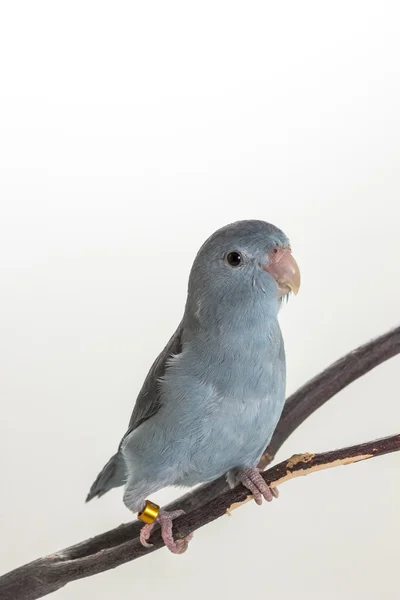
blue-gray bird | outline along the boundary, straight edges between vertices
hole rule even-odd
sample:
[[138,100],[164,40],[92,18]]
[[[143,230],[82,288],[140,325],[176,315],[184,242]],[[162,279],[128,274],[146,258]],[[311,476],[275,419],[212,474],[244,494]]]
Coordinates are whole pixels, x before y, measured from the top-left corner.
[[[284,345],[277,317],[283,298],[300,287],[300,272],[291,252],[288,237],[274,225],[258,220],[246,220],[225,226],[209,237],[199,250],[190,273],[186,306],[182,320],[174,334],[151,368],[137,399],[128,427],[117,452],[105,466],[90,489],[87,500],[101,496],[110,489],[125,484],[124,502],[131,511],[143,511],[149,495],[167,486],[190,486],[211,481],[225,474],[231,487],[241,482],[251,491],[257,503],[272,499],[273,493],[260,475],[257,465],[273,434],[284,405],[286,376]],[[188,539],[175,541],[172,535],[172,520],[182,511],[168,512],[161,510],[154,522],[143,525],[140,541],[146,546],[155,522],[160,524],[164,542],[172,552],[180,553],[186,550]]]

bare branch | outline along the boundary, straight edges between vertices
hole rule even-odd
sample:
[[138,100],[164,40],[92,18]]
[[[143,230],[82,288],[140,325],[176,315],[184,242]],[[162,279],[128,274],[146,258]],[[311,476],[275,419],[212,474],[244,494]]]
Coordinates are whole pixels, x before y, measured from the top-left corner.
[[[34,600],[59,589],[69,582],[108,570],[161,548],[163,544],[159,529],[150,537],[154,547],[148,549],[142,546],[137,538],[113,547],[101,549],[91,555],[76,557],[76,547],[71,547],[23,566],[0,577],[0,597],[4,600]],[[400,434],[385,438],[329,452],[314,454],[307,453],[296,455],[262,473],[265,481],[273,488],[295,477],[302,476],[328,468],[349,464],[400,450]],[[251,500],[247,489],[240,485],[234,489],[227,491],[217,498],[174,521],[174,531],[177,538],[183,537]]]
[[[153,549],[147,550],[141,546],[138,537],[142,523],[135,521],[116,528],[54,554],[37,560],[0,577],[0,599],[5,600],[34,600],[59,589],[71,581],[105,571],[157,549],[163,545],[159,533],[155,531]],[[342,389],[367,372],[400,352],[400,326],[343,357],[301,388],[287,400],[282,416],[271,442],[262,459],[263,466],[267,465],[290,434],[311,414]],[[202,486],[171,503],[167,509],[182,508],[188,513],[174,522],[177,535],[184,536],[222,515],[231,507],[246,500],[248,492],[241,486],[229,491],[223,477],[215,482]],[[400,434],[385,439],[327,453],[294,457],[266,471],[263,475],[269,484],[276,485],[293,477],[318,470],[380,455],[400,449]]]

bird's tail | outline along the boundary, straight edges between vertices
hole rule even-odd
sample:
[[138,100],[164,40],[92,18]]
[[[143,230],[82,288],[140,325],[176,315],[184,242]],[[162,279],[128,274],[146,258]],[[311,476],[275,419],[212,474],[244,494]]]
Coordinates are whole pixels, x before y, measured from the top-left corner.
[[125,465],[122,453],[118,452],[114,455],[113,455],[101,471],[92,485],[86,499],[86,503],[95,497],[100,497],[110,490],[110,489],[124,485],[126,481]]

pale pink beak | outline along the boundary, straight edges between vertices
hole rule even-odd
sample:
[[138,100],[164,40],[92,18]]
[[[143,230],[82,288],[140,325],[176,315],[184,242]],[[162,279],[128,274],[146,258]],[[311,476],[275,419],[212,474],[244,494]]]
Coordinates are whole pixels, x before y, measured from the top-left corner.
[[291,291],[295,294],[297,294],[299,290],[301,280],[299,268],[291,253],[291,249],[289,247],[279,248],[277,247],[268,253],[269,260],[267,264],[263,266],[263,269],[271,275],[277,281],[279,292],[279,297],[285,296]]

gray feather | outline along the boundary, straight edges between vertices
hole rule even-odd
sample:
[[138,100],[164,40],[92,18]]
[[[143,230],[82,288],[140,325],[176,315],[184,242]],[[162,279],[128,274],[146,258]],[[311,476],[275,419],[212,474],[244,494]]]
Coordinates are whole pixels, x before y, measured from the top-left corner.
[[160,408],[161,404],[159,389],[159,380],[165,373],[167,361],[171,356],[176,356],[181,352],[182,346],[182,323],[178,328],[165,347],[153,364],[138,395],[129,423],[128,429],[121,441],[118,451],[108,462],[103,468],[92,485],[86,499],[86,503],[95,497],[100,497],[113,488],[123,486],[126,482],[126,471],[124,459],[120,450],[125,437],[150,418],[155,415]]
[[160,409],[161,401],[159,391],[159,383],[160,379],[165,373],[167,360],[173,355],[177,355],[181,353],[182,349],[182,322],[174,334],[171,338],[166,346],[156,359],[151,368],[140,391],[132,413],[127,431],[123,439],[145,421],[154,415]]
[[126,480],[126,473],[124,460],[121,453],[117,452],[108,462],[101,471],[92,485],[85,501],[88,502],[95,497],[99,497],[99,498],[111,489],[125,484]]

